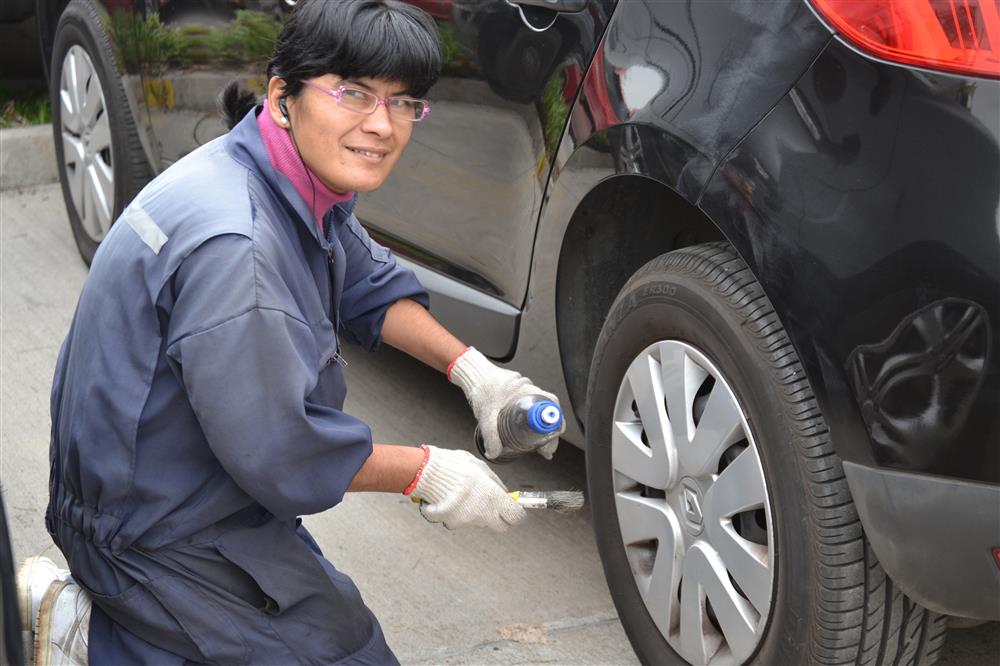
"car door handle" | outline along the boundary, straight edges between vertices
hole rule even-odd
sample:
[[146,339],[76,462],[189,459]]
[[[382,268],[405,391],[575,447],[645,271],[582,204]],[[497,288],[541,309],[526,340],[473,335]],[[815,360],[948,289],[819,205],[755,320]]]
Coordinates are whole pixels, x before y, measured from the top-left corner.
[[567,13],[571,13],[583,11],[587,7],[588,0],[508,0],[511,4],[549,9],[558,12]]

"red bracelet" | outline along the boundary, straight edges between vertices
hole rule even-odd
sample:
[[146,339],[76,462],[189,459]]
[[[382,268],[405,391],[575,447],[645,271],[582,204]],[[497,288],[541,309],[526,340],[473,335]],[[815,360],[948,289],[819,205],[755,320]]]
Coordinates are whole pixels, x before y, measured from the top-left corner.
[[446,373],[447,378],[450,383],[451,381],[451,372],[455,365],[462,356],[473,347],[469,346],[450,363],[447,368]]
[[424,450],[424,457],[422,463],[416,472],[412,482],[404,490],[402,494],[409,495],[414,491],[428,462],[430,454],[430,449],[428,445],[423,444],[419,447]]

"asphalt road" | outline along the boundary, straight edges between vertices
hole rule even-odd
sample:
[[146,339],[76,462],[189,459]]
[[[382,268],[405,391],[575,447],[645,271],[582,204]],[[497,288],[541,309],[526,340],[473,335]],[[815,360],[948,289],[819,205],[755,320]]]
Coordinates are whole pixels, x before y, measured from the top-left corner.
[[[390,495],[352,494],[339,506],[305,521],[334,565],[351,576],[382,623],[389,643],[403,663],[466,664],[637,664],[617,617],[605,584],[587,510],[575,515],[530,514],[525,522],[503,535],[481,530],[450,531],[425,522],[408,499]],[[51,376],[59,345],[68,328],[86,271],[73,243],[57,185],[20,192],[0,192],[0,478],[16,558],[39,552],[60,560],[43,527],[47,489],[48,405]],[[460,392],[437,373],[389,348],[376,354],[347,353],[349,393],[345,409],[371,424],[375,441],[471,449],[474,420]],[[522,461],[496,469],[510,487],[564,489],[585,487],[583,455],[565,444],[552,462]],[[1000,625],[995,624],[951,633],[941,664],[1000,664]]]

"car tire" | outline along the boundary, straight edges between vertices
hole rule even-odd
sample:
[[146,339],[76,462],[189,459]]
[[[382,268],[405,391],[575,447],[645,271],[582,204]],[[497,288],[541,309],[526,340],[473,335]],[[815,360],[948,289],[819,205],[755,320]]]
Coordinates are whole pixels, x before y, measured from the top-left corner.
[[[760,284],[728,243],[716,242],[677,250],[650,261],[629,280],[615,300],[597,341],[590,371],[586,451],[588,483],[598,545],[610,591],[627,635],[643,664],[668,664],[728,661],[765,664],[932,664],[945,640],[946,618],[916,605],[886,576],[867,542],[827,428],[799,360]],[[723,518],[724,497],[733,497],[734,488],[747,495],[730,501],[731,507],[753,507]],[[713,441],[711,427],[728,434]],[[697,430],[706,423],[704,439]]]
[[54,134],[58,171],[73,235],[82,258],[89,266],[101,240],[125,207],[150,178],[150,170],[121,81],[121,73],[102,17],[104,12],[89,0],[72,0],[62,13],[55,32],[50,84]]

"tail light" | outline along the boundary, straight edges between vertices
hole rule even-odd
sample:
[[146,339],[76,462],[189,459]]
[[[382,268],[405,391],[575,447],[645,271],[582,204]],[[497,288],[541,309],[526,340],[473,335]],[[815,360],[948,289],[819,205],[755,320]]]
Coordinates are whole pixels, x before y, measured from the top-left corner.
[[996,0],[810,0],[818,12],[846,39],[865,52],[890,61],[961,74],[1000,79],[1000,2]]

